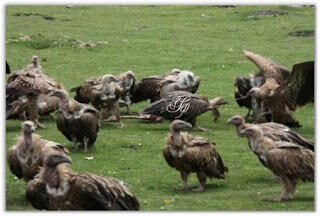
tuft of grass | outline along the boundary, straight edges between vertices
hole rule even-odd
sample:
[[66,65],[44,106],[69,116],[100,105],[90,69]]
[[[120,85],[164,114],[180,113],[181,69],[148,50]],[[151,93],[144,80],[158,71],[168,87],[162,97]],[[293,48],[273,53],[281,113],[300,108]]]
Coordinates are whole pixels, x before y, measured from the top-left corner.
[[[6,6],[6,38],[14,38],[18,35],[35,35],[41,33],[53,41],[67,39],[60,45],[39,49],[14,43],[6,43],[6,58],[13,71],[25,67],[32,55],[36,55],[47,60],[40,62],[45,73],[62,83],[67,90],[78,85],[90,77],[111,73],[116,74],[130,69],[136,73],[138,80],[151,75],[162,74],[174,68],[191,70],[202,79],[198,93],[211,98],[221,96],[231,103],[220,108],[222,117],[215,124],[210,113],[205,113],[197,118],[199,125],[211,129],[205,133],[191,130],[191,134],[202,136],[215,142],[217,149],[229,171],[225,180],[208,180],[205,193],[199,193],[176,191],[172,189],[180,185],[179,173],[167,165],[162,156],[162,150],[166,143],[169,121],[156,124],[152,124],[137,120],[124,120],[126,128],[120,129],[116,123],[104,123],[100,129],[97,141],[87,154],[71,151],[72,169],[78,172],[90,172],[101,175],[115,177],[123,180],[130,186],[140,202],[142,210],[215,210],[261,210],[314,211],[314,183],[298,183],[295,201],[281,203],[272,203],[262,200],[281,194],[281,186],[279,182],[267,180],[273,176],[269,170],[262,166],[256,156],[249,150],[247,140],[236,137],[234,127],[226,124],[226,120],[236,114],[246,115],[247,110],[240,108],[234,100],[234,78],[252,73],[257,70],[256,66],[244,58],[241,51],[242,46],[274,59],[291,70],[293,63],[314,59],[314,37],[299,38],[287,35],[291,32],[306,29],[314,29],[315,8],[295,8],[279,6],[238,6],[234,8],[221,8],[209,6],[75,6],[70,9],[63,6]],[[25,182],[16,180],[6,165],[6,210],[32,210],[32,206],[25,199]],[[294,129],[306,138],[314,139],[314,104],[309,104],[297,110],[294,114],[304,127]],[[35,131],[46,139],[56,141],[71,149],[73,145],[57,130],[55,120],[41,118],[40,121],[48,128]],[[6,123],[6,149],[11,148],[20,132],[20,121],[9,119]],[[263,16],[256,20],[248,20],[247,17],[261,10],[281,10],[288,13],[282,16]],[[82,41],[107,42],[97,49],[82,49],[72,45],[73,38]],[[11,16],[19,12],[29,14],[44,14],[55,18],[54,22],[48,21],[39,16]],[[130,106],[133,112],[137,113],[149,103],[144,102]],[[196,175],[192,174],[189,180],[191,185],[197,185]],[[121,108],[121,112],[125,114],[125,109]],[[87,161],[86,157],[95,157]]]

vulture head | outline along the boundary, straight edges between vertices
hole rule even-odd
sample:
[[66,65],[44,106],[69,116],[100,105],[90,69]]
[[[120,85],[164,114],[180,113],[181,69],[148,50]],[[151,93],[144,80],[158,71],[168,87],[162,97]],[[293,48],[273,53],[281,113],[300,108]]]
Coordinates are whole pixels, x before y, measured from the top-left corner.
[[179,75],[180,77],[178,81],[179,87],[182,88],[187,88],[193,86],[195,81],[194,74],[193,72],[189,71],[181,71]]
[[172,132],[175,131],[179,131],[185,129],[191,129],[192,127],[192,125],[191,124],[181,120],[175,120],[171,123],[170,128]]
[[219,107],[220,105],[224,105],[229,103],[226,101],[221,97],[217,97],[209,101],[209,105],[208,109],[210,110],[214,110],[212,109]]
[[64,154],[52,154],[47,156],[44,163],[46,167],[50,167],[53,168],[62,163],[72,163],[72,161],[70,157]]
[[133,86],[136,80],[136,77],[133,71],[128,71],[125,73],[125,77],[126,79],[124,85],[125,85],[125,89],[128,90]]
[[238,125],[244,124],[244,120],[245,121],[243,117],[239,115],[236,115],[232,117],[227,120],[227,123],[230,124],[232,123],[233,124],[237,126]]
[[60,144],[52,141],[49,141],[45,143],[45,147],[43,151],[43,152],[45,156],[50,155],[63,153],[61,154],[68,154],[69,152],[69,150],[67,148]]
[[253,125],[255,126],[252,126],[248,128],[244,129],[240,131],[239,135],[242,136],[249,138],[253,138],[255,137],[262,136],[263,134],[263,132],[261,128],[257,126]]
[[102,84],[104,85],[108,84],[112,82],[118,82],[118,79],[114,76],[110,74],[107,74],[103,76],[102,79]]
[[28,133],[30,134],[35,132],[35,124],[31,121],[26,121],[21,124],[21,129],[22,127],[23,132]]
[[182,70],[175,68],[174,69],[173,68],[169,74],[172,75],[178,75],[182,72],[180,71]]
[[247,96],[252,96],[256,98],[261,98],[261,89],[257,87],[252,87],[254,88],[251,88],[249,92],[248,91]]
[[55,90],[51,90],[51,94],[48,96],[55,96],[61,99],[65,98],[66,96],[67,98],[67,92],[65,90],[61,90],[53,89]]

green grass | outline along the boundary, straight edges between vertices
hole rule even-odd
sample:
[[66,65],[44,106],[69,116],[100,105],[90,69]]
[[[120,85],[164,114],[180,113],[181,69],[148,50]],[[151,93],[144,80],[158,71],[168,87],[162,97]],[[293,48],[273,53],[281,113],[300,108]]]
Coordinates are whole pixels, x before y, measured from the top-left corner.
[[[6,6],[6,40],[17,39],[24,35],[34,36],[41,35],[37,42],[10,42],[6,43],[6,59],[13,70],[21,69],[28,63],[32,55],[38,55],[44,72],[59,81],[68,89],[77,85],[89,77],[110,73],[115,74],[131,69],[136,73],[138,80],[150,75],[162,74],[174,68],[191,70],[201,77],[202,81],[198,92],[209,97],[222,96],[231,103],[221,108],[222,118],[215,124],[210,113],[204,114],[197,119],[200,125],[210,129],[208,133],[191,131],[195,135],[200,135],[216,142],[217,148],[229,170],[226,180],[216,180],[208,181],[206,191],[200,194],[189,192],[176,192],[172,189],[180,184],[179,173],[167,165],[162,156],[162,149],[165,145],[169,122],[151,124],[136,120],[124,120],[127,128],[119,129],[116,123],[104,124],[101,128],[96,143],[89,153],[71,152],[72,168],[78,172],[90,172],[107,176],[114,176],[128,183],[139,200],[143,210],[314,210],[314,183],[302,183],[298,185],[295,201],[281,203],[269,203],[262,199],[280,195],[281,187],[278,182],[264,180],[272,176],[271,172],[262,166],[256,157],[248,148],[247,140],[236,137],[234,127],[226,124],[226,120],[236,114],[246,114],[246,110],[239,108],[233,98],[234,87],[233,82],[236,75],[246,75],[257,70],[255,66],[244,58],[241,52],[242,46],[274,59],[290,69],[295,62],[314,59],[314,37],[301,38],[289,36],[290,32],[314,29],[315,8],[295,8],[280,6],[241,6],[234,8],[175,6],[75,6],[70,9],[62,6]],[[16,179],[6,167],[6,210],[21,210],[34,209],[25,199],[25,182]],[[304,126],[295,130],[307,138],[314,139],[314,105],[310,104],[295,111],[295,116]],[[72,149],[72,145],[57,129],[54,120],[40,119],[47,129],[37,130],[44,138],[56,141]],[[20,131],[20,121],[10,120],[6,124],[6,141],[7,149],[13,144]],[[255,16],[257,11],[265,9],[283,10],[288,14],[280,16],[267,16],[252,20],[249,16]],[[72,41],[77,40],[96,43],[102,41],[108,43],[92,48],[78,48]],[[149,103],[145,102],[131,106],[134,112],[138,112]],[[18,13],[36,13],[41,15],[29,16],[13,16]],[[194,173],[189,180],[191,184],[198,184]],[[94,156],[92,161],[85,160],[85,156]],[[52,16],[55,20],[45,20],[44,16]],[[125,148],[133,144],[137,148]]]

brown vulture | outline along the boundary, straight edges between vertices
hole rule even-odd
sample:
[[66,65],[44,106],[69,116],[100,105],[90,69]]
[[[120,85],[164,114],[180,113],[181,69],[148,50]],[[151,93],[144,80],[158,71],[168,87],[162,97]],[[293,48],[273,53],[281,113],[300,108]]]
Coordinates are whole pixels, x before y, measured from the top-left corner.
[[[56,122],[58,130],[70,141],[74,142],[75,144],[79,143],[84,146],[84,152],[87,152],[88,146],[93,145],[96,140],[99,129],[100,119],[100,113],[94,108],[90,105],[86,104],[82,104],[74,100],[69,100],[66,92],[61,90],[57,90],[52,92],[52,96],[56,96],[60,99],[59,104],[59,110],[57,113],[57,117]],[[75,148],[78,148],[77,144]]]
[[[46,75],[42,72],[38,57],[33,55],[32,59],[31,64],[27,65],[27,67],[21,70],[16,71],[9,75],[7,82],[7,88],[13,88],[20,91],[31,90],[38,91],[42,94],[47,95],[49,94],[51,90],[58,89],[63,89],[62,85],[56,81]],[[42,102],[38,100],[33,112],[39,114],[38,105]],[[38,114],[35,120],[31,119],[41,128],[45,128],[45,126],[38,124]],[[28,113],[29,116],[33,114]]]
[[246,115],[245,119],[252,119],[251,112],[257,105],[253,99],[250,95],[248,95],[249,92],[252,88],[261,86],[264,82],[264,77],[260,74],[253,74],[255,75],[250,74],[248,77],[236,77],[234,85],[236,89],[234,93],[235,99],[239,106],[241,107],[245,107],[248,109],[248,113]]
[[101,176],[89,173],[76,173],[70,168],[71,158],[67,156],[57,155],[51,155],[46,158],[44,167],[36,177],[36,178],[28,183],[26,191],[26,197],[35,209],[58,210],[139,210],[139,203],[137,199],[126,184],[122,181],[115,178]]
[[29,121],[22,122],[22,134],[18,138],[16,144],[12,146],[9,150],[8,155],[8,161],[11,172],[16,176],[21,179],[22,178],[26,181],[31,180],[39,171],[39,167],[43,165],[43,161],[44,157],[48,155],[57,153],[64,154],[68,153],[68,150],[61,145],[52,141],[44,140],[38,134],[34,134],[35,126],[33,122]]
[[120,117],[119,104],[119,98],[121,97],[122,91],[118,80],[114,75],[107,74],[102,77],[94,78],[88,80],[81,86],[76,87],[71,89],[71,92],[76,91],[75,101],[76,100],[81,103],[91,103],[95,108],[101,112],[102,118],[105,121],[112,121],[119,122],[121,128],[125,126],[121,121]]
[[130,114],[129,106],[131,105],[131,96],[132,98],[131,92],[135,85],[136,77],[133,71],[129,71],[121,73],[120,74],[116,76],[116,77],[119,82],[119,84],[121,92],[121,96],[119,101],[119,105],[122,106],[126,106],[127,108],[127,113]]
[[[273,140],[274,141],[279,141],[290,142],[300,146],[303,147],[307,148],[313,151],[314,151],[314,142],[303,137],[288,127],[284,125],[278,123],[270,122],[266,123],[254,124],[246,123],[244,118],[243,117],[239,115],[235,115],[226,122],[229,124],[234,124],[236,128],[236,133],[239,137],[240,135],[240,131],[244,129],[248,128],[252,126],[256,126],[262,129],[263,133],[263,136],[265,136]],[[250,148],[250,144],[249,142],[249,146]]]
[[171,70],[173,71],[162,76],[151,76],[143,79],[135,85],[131,91],[132,98],[131,99],[132,103],[137,103],[146,100],[150,99],[151,103],[161,99],[163,97],[167,96],[167,94],[173,91],[188,91],[194,93],[196,92],[200,84],[200,79],[198,76],[194,76],[194,73],[190,71],[181,71],[178,69]]
[[228,168],[224,166],[223,162],[215,147],[215,143],[211,142],[207,139],[197,136],[193,136],[185,132],[181,132],[182,129],[192,128],[192,125],[184,121],[180,120],[174,120],[170,126],[170,132],[167,138],[167,144],[163,151],[163,155],[168,165],[180,171],[181,178],[183,182],[183,187],[178,189],[182,189],[186,190],[191,188],[187,184],[187,179],[190,173],[193,172],[197,173],[197,177],[200,184],[198,188],[193,191],[203,192],[205,190],[205,186],[207,177],[211,179],[214,177],[220,179],[225,179],[225,174],[228,170]]
[[45,126],[41,125],[38,121],[37,104],[38,106],[37,100],[40,93],[41,92],[37,90],[27,89],[21,90],[11,87],[7,87],[6,90],[6,119],[13,119],[17,118],[24,121],[26,120],[30,120],[34,122],[36,126],[37,127],[41,128],[45,128]]
[[213,99],[209,101],[206,97],[184,91],[172,91],[165,97],[160,100],[155,102],[151,104],[145,108],[140,112],[140,118],[148,120],[149,119],[155,119],[159,120],[159,118],[155,118],[154,116],[162,117],[170,120],[179,119],[184,120],[192,124],[196,129],[205,131],[207,130],[196,125],[196,117],[201,114],[211,110],[215,118],[215,122],[220,116],[218,109],[219,106],[227,103],[223,98],[219,97]]
[[294,198],[294,196],[297,180],[310,181],[314,182],[314,152],[306,148],[297,145],[290,142],[278,141],[274,141],[267,137],[263,135],[263,132],[261,128],[257,126],[252,126],[247,128],[240,131],[241,136],[247,137],[250,142],[251,148],[253,152],[257,154],[261,162],[277,176],[280,177],[282,185],[283,190],[280,197],[272,198],[271,201],[284,201],[289,200]]

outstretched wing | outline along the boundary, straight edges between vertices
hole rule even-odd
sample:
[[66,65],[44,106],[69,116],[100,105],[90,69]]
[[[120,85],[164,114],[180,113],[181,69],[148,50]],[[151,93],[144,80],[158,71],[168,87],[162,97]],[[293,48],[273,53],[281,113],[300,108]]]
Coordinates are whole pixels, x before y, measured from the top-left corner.
[[279,84],[283,82],[289,74],[289,71],[283,66],[271,59],[252,52],[244,48],[243,51],[244,56],[254,63],[256,66],[260,68],[263,75],[265,79],[269,79],[271,78],[276,80]]
[[273,103],[280,104],[278,103],[286,104],[290,110],[295,111],[298,106],[302,106],[309,102],[314,101],[314,61],[306,61],[308,62],[303,62],[295,64],[290,75],[287,80],[283,83],[275,90],[273,96],[272,94],[270,98]]

